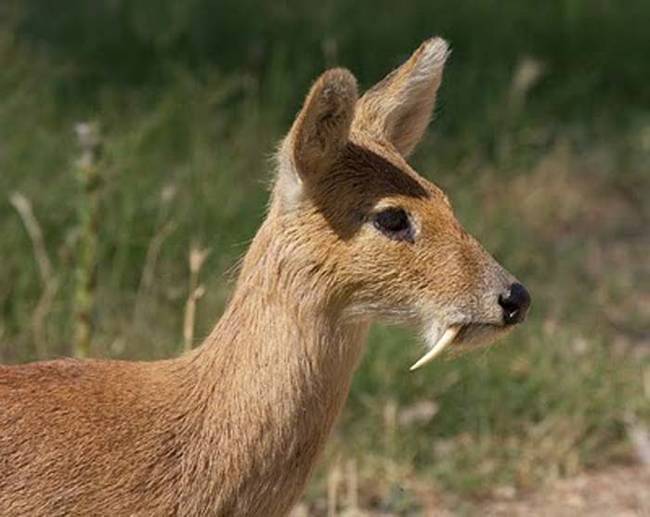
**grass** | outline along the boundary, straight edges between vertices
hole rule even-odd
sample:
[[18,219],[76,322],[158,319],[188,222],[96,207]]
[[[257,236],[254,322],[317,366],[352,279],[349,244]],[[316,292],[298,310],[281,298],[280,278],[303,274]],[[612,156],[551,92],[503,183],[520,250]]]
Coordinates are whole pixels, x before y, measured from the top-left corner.
[[[528,323],[492,349],[437,363],[413,375],[407,369],[419,352],[416,336],[404,330],[377,326],[372,333],[366,357],[355,379],[349,403],[305,500],[313,514],[362,507],[405,514],[426,512],[432,493],[448,493],[479,498],[504,487],[526,490],[547,480],[635,457],[627,432],[631,421],[650,423],[649,389],[650,270],[647,263],[650,178],[644,165],[650,157],[649,122],[642,112],[619,126],[604,121],[555,127],[548,119],[527,114],[526,93],[514,108],[509,82],[491,96],[488,121],[492,126],[488,145],[483,142],[487,127],[466,134],[454,129],[454,104],[447,105],[415,159],[415,167],[447,190],[464,225],[530,288],[535,302]],[[94,355],[141,359],[164,357],[181,352],[188,337],[196,342],[209,331],[227,301],[232,270],[263,217],[270,175],[268,157],[287,126],[287,115],[298,101],[295,97],[270,106],[269,96],[294,89],[280,63],[273,79],[256,86],[245,74],[222,74],[209,68],[198,74],[175,68],[164,88],[106,88],[91,103],[63,103],[50,93],[66,71],[20,43],[10,31],[0,32],[0,61],[10,64],[0,83],[0,360],[18,362],[73,353],[75,272],[81,228],[77,208],[85,198],[75,179],[77,149],[73,129],[78,120],[92,119],[103,127],[102,185],[98,193],[97,274],[93,314]],[[57,285],[45,312],[34,319],[45,289],[24,222],[9,199],[17,191],[30,202]],[[188,267],[188,252],[209,249],[198,278]],[[186,306],[200,285],[206,292],[194,305],[190,332]]]

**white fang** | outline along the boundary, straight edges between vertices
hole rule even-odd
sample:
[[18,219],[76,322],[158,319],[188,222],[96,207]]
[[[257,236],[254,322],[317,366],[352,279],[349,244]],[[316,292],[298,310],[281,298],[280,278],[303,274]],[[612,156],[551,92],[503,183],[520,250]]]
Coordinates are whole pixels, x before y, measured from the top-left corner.
[[438,355],[454,340],[461,328],[460,326],[452,326],[447,329],[442,336],[429,351],[410,367],[410,372],[430,362]]

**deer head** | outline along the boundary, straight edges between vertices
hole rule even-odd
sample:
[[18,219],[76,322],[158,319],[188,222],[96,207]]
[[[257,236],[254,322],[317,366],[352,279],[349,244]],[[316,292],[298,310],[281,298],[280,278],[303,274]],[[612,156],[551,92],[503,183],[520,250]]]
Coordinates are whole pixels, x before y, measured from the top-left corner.
[[457,349],[490,342],[525,318],[531,300],[525,288],[503,269],[457,221],[450,202],[441,189],[415,172],[406,161],[429,125],[448,52],[447,43],[438,37],[424,42],[404,64],[358,98],[356,79],[345,69],[328,70],[315,82],[278,154],[278,174],[269,214],[285,240],[291,241],[291,260],[300,267],[314,271],[330,305],[348,319],[383,319],[415,325],[420,329],[430,349],[414,368],[432,359],[447,346]]

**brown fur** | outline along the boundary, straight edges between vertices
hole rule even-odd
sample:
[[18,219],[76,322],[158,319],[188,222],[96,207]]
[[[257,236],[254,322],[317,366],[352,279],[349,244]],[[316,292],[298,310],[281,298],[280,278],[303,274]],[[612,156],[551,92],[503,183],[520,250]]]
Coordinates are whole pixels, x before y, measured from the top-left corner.
[[[496,299],[513,280],[459,225],[443,192],[415,173],[405,161],[429,123],[448,48],[442,39],[427,40],[402,67],[357,100],[356,80],[347,70],[329,70],[315,83],[278,155],[278,174],[267,217],[245,257],[231,303],[204,344],[190,353],[172,360],[145,363],[66,360],[0,367],[0,515],[221,515],[270,516],[286,514],[302,492],[312,468],[343,405],[372,319],[385,318],[419,325],[426,334],[449,323],[465,325],[459,346],[492,339],[502,331],[502,314]],[[390,240],[370,224],[372,214],[385,206],[402,206],[412,215],[417,234],[412,242]]]

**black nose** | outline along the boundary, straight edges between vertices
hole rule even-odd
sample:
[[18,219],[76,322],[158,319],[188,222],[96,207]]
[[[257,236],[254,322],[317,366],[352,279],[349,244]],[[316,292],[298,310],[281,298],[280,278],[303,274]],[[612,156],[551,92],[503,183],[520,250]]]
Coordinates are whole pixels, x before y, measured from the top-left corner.
[[504,324],[509,325],[519,323],[524,320],[531,302],[531,298],[525,287],[519,283],[515,283],[510,286],[509,292],[505,295],[500,295],[498,300],[504,312]]

